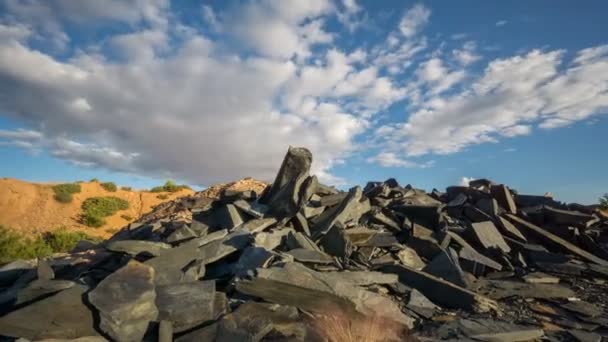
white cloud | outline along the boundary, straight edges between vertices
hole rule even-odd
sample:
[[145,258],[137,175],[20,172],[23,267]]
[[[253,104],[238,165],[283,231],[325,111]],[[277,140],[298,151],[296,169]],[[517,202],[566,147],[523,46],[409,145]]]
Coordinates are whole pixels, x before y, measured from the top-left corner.
[[459,185],[462,186],[469,186],[469,183],[474,180],[475,180],[475,178],[469,177],[461,177],[460,182],[459,180]]
[[[535,124],[546,129],[564,126],[607,111],[608,107],[608,67],[607,51],[602,46],[591,50],[580,50],[572,63],[564,63],[562,51],[532,51],[524,55],[495,60],[489,63],[483,75],[470,85],[455,94],[432,96],[425,99],[403,124],[393,125],[394,133],[383,138],[393,147],[398,144],[407,156],[418,156],[430,153],[446,154],[458,152],[471,145],[497,141],[501,137],[511,137],[530,134]],[[435,80],[446,72],[436,60],[431,67],[427,64],[421,74],[424,79]]]
[[419,163],[403,159],[397,156],[397,154],[392,152],[381,152],[375,156],[367,158],[366,161],[369,163],[378,164],[383,167],[393,167],[416,168],[426,168],[432,166],[435,162],[431,161],[423,163]]
[[499,20],[501,21],[497,21],[495,24],[495,26],[500,27],[505,25],[509,22],[506,20]]
[[456,49],[451,52],[455,60],[459,62],[461,65],[466,66],[477,61],[481,59],[481,56],[475,53],[476,45],[474,42],[470,41],[465,43],[461,49]]
[[406,11],[399,24],[399,29],[404,36],[408,38],[415,36],[428,21],[430,17],[431,11],[421,3],[418,3],[411,8]]

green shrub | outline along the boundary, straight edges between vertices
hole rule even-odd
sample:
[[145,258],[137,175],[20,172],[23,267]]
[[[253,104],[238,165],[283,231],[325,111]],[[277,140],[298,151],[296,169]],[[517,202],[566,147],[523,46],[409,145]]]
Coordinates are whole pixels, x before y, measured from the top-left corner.
[[81,192],[81,188],[80,184],[74,183],[66,183],[62,184],[58,184],[53,186],[53,190],[55,194],[54,198],[61,203],[70,203],[73,199],[73,194]]
[[115,192],[117,191],[117,187],[115,183],[111,182],[105,182],[100,184],[105,190],[111,192]]
[[599,200],[599,205],[600,209],[604,210],[608,210],[608,193],[605,193]]
[[132,188],[130,187],[123,186],[121,189],[125,191],[132,191]]
[[53,253],[66,252],[70,251],[79,241],[84,239],[96,242],[102,241],[100,239],[89,236],[81,232],[69,232],[62,228],[55,231],[46,233],[33,238],[25,237],[17,232],[0,225],[0,265],[19,259],[30,259],[49,256]]
[[134,218],[129,215],[124,214],[120,216],[122,218],[127,221],[132,221],[133,219]]
[[161,200],[165,200],[169,198],[169,195],[165,194],[160,194],[156,196],[157,198]]
[[83,214],[82,215],[82,223],[91,227],[99,227],[105,224],[104,218],[112,215],[119,210],[124,210],[128,209],[129,205],[128,201],[112,196],[106,197],[93,197],[85,200],[82,205]]
[[179,185],[174,182],[170,180],[169,180],[162,186],[153,187],[150,191],[151,192],[171,192],[171,193],[179,191],[185,189],[191,189],[189,186],[185,185]]

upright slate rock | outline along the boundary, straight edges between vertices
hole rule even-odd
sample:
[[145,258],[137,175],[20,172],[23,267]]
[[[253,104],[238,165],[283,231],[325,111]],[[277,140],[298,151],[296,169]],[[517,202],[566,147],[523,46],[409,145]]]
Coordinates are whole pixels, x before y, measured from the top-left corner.
[[448,249],[447,251],[443,251],[436,256],[422,271],[441,278],[461,287],[466,288],[467,286],[464,274],[459,264],[457,253],[452,249]]
[[509,253],[511,249],[495,226],[491,221],[472,223],[469,234],[485,249],[497,248],[505,253]]
[[270,189],[260,200],[260,202],[269,206],[269,212],[276,216],[289,218],[293,217],[304,204],[301,192],[303,184],[308,177],[312,160],[312,154],[307,148],[295,148],[290,146],[277,175]]
[[514,198],[509,190],[506,186],[501,184],[502,185],[493,185],[490,189],[492,197],[497,201],[500,206],[508,212],[512,214],[517,214],[517,207]]
[[118,341],[141,341],[146,331],[150,321],[156,320],[159,313],[155,304],[156,294],[154,284],[154,269],[144,264],[132,260],[128,264],[102,280],[94,290],[89,293],[89,302],[99,310],[100,328],[111,337]]

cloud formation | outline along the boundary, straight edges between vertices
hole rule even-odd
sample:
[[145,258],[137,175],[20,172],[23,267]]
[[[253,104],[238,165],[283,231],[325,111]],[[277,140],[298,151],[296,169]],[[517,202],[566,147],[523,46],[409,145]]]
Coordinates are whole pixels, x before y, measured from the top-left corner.
[[[374,154],[366,160],[384,167],[430,167],[432,163],[418,162],[417,156],[454,153],[473,145],[534,133],[535,129],[554,129],[606,112],[608,104],[608,46],[598,46],[574,52],[572,59],[562,50],[537,50],[489,61],[478,53],[484,49],[464,34],[450,48],[432,45],[424,32],[433,11],[421,3],[406,9],[380,41],[350,49],[340,48],[340,39],[359,28],[366,9],[354,0],[275,1],[265,0],[234,3],[222,9],[203,5],[191,23],[180,19],[167,1],[103,1],[103,6],[91,1],[78,2],[63,0],[39,2],[9,0],[1,5],[5,15],[0,18],[0,112],[29,128],[0,132],[0,144],[47,151],[53,156],[84,166],[181,179],[203,186],[247,176],[271,180],[288,145],[308,146],[314,153],[314,171],[327,182],[341,182],[330,170],[356,152]],[[73,27],[117,27],[99,42],[75,42]],[[388,108],[400,114],[388,120],[383,115]],[[329,31],[330,23],[341,25],[340,29]],[[486,66],[480,74],[474,66]]]

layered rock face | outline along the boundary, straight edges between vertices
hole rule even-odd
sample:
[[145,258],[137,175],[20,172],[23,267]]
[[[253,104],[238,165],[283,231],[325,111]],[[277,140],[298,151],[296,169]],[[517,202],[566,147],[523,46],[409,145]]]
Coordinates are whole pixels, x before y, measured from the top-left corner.
[[390,179],[343,191],[320,183],[310,171],[313,156],[304,148],[289,148],[274,182],[261,192],[225,190],[217,199],[193,195],[175,201],[137,223],[129,225],[99,245],[82,244],[77,251],[46,260],[13,262],[0,268],[0,337],[35,341],[48,339],[91,341],[337,341],[338,330],[347,328],[353,341],[456,340],[506,341],[551,340],[600,341],[608,330],[607,298],[608,288],[608,218],[601,212],[583,205],[561,203],[548,196],[523,195],[506,186],[482,178],[467,185],[426,192]]

